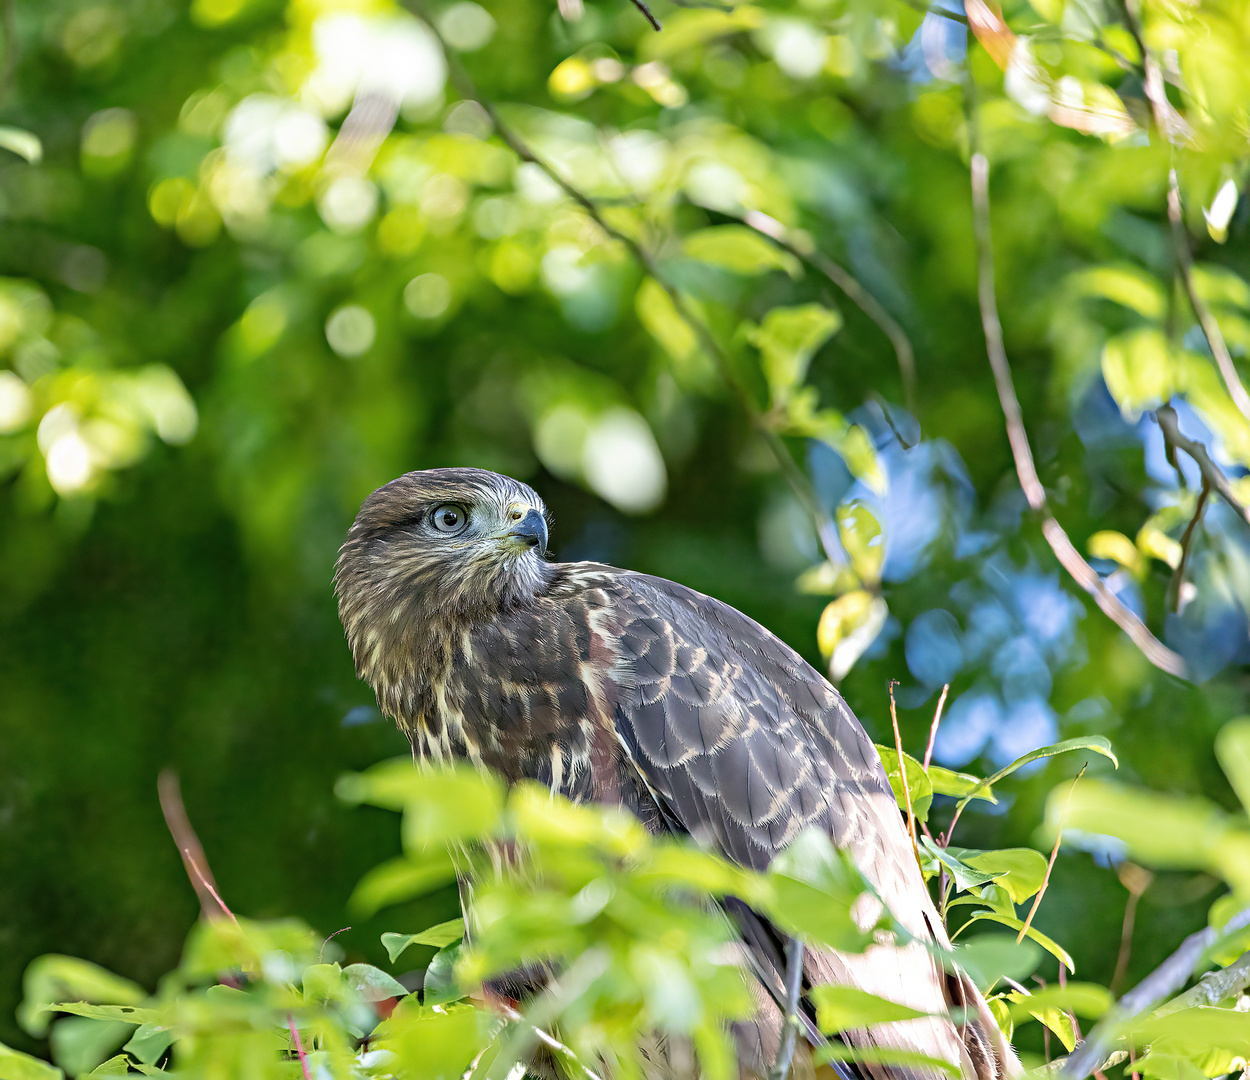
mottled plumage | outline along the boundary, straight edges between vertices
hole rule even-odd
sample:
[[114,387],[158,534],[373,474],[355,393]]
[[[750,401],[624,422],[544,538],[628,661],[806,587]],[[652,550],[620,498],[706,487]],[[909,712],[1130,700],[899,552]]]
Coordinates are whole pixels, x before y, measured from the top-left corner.
[[[876,750],[839,694],[795,652],[753,620],[720,602],[670,581],[595,563],[546,563],[546,510],[530,487],[475,468],[408,473],[368,496],[343,546],[334,575],[341,615],[360,675],[374,687],[381,708],[408,733],[420,753],[432,759],[466,758],[512,779],[532,778],[573,799],[624,804],[654,831],[686,832],[743,865],[761,869],[805,827],[816,824],[848,851],[896,916],[917,939],[946,943],[945,932],[927,893]],[[959,1030],[946,1019],[921,1019],[850,1034],[853,1044],[904,1047],[961,1064],[966,1076],[992,1080],[1019,1068],[970,982],[945,975],[918,942],[903,948],[880,945],[859,956],[809,950],[804,980],[851,984],[930,1013],[969,1005],[973,1018]],[[734,909],[761,980],[779,991],[778,934],[740,905]],[[780,1014],[762,992],[760,1018],[740,1034],[740,1051],[748,1070],[766,1068],[775,1052]],[[868,1069],[877,1077],[930,1075],[923,1070]]]

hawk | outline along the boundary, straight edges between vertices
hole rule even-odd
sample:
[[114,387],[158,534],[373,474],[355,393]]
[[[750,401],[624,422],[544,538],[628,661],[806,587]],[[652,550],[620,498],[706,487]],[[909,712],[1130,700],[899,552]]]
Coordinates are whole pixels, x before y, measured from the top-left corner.
[[[812,948],[804,951],[804,984],[848,984],[937,1016],[881,1025],[844,1036],[853,1046],[916,1051],[959,1065],[968,1080],[996,1080],[1019,1072],[1017,1060],[969,978],[944,972],[920,942],[948,945],[875,747],[838,692],[791,648],[738,610],[677,583],[597,563],[547,562],[548,514],[530,486],[478,468],[413,471],[377,489],[364,501],[336,560],[335,592],[357,671],[426,760],[464,759],[514,780],[533,778],[570,799],[624,805],[652,831],[691,835],[741,865],[761,870],[806,827],[818,826],[853,859],[892,912],[917,940],[904,946],[878,943],[859,956]],[[743,905],[730,905],[759,978],[757,1017],[737,1034],[743,1075],[765,1074],[777,1051],[782,1030],[780,933]],[[939,1080],[936,1068],[855,1066],[874,1080]],[[952,1008],[967,1017],[957,1024],[945,1016]]]

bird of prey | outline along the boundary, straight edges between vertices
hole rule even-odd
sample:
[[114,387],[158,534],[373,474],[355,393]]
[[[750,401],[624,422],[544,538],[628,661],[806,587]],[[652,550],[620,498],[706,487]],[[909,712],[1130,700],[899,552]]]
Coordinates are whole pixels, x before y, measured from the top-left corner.
[[[373,686],[381,710],[397,721],[423,757],[437,761],[464,759],[514,780],[535,779],[570,799],[624,805],[652,831],[691,835],[741,865],[761,870],[806,827],[817,826],[849,855],[915,941],[902,946],[881,943],[856,956],[823,949],[804,950],[804,984],[848,984],[933,1015],[845,1034],[853,1047],[916,1051],[957,1065],[968,1080],[999,1080],[1019,1072],[1018,1062],[968,977],[943,971],[921,942],[949,946],[874,745],[837,691],[792,649],[737,609],[671,581],[595,563],[547,562],[548,521],[545,505],[529,486],[492,472],[467,467],[410,472],[367,497],[341,549],[334,576],[339,610],[359,675]],[[780,933],[740,904],[735,910],[746,950],[756,958],[758,1015],[737,1034],[743,1075],[766,1073],[782,1037]],[[870,1080],[939,1080],[936,1068],[860,1065]]]

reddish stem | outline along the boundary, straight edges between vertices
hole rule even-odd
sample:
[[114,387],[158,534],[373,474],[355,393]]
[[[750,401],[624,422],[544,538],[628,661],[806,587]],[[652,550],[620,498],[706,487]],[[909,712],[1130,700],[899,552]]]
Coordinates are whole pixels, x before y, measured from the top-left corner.
[[297,1054],[301,1067],[304,1080],[312,1080],[311,1072],[306,1053],[303,1047],[299,1032],[291,1013],[287,1013],[288,1027],[294,1041]]

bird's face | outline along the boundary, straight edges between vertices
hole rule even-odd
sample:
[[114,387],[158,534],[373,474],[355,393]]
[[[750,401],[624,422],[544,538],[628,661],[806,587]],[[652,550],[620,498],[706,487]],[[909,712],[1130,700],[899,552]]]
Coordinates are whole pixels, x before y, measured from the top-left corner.
[[360,668],[369,656],[413,646],[412,636],[420,624],[463,616],[490,615],[534,598],[550,574],[545,559],[548,532],[546,507],[531,488],[510,478],[482,470],[459,468],[411,472],[374,491],[364,502],[340,552],[334,579],[340,612]]

